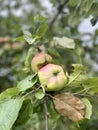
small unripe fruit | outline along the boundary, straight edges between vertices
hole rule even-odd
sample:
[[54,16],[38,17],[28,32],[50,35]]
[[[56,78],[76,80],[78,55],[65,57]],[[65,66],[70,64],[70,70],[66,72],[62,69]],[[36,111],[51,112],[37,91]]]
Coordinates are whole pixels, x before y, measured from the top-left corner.
[[33,72],[38,72],[38,70],[52,61],[52,57],[48,54],[44,52],[39,52],[41,53],[36,54],[33,58],[31,62],[31,68]]
[[22,49],[22,43],[20,43],[16,42],[12,44],[12,49],[17,51]]
[[4,37],[0,37],[0,43],[3,43],[4,41]]
[[9,36],[5,36],[4,38],[4,42],[8,42],[11,41],[11,37]]
[[38,75],[40,83],[44,86],[46,91],[57,91],[63,89],[61,88],[65,88],[64,87],[67,83],[67,77],[65,75],[63,70],[61,66],[53,64],[49,64],[45,66],[38,71]]
[[5,43],[3,47],[4,49],[5,50],[10,50],[11,48],[11,44],[10,43],[6,43],[6,45]]

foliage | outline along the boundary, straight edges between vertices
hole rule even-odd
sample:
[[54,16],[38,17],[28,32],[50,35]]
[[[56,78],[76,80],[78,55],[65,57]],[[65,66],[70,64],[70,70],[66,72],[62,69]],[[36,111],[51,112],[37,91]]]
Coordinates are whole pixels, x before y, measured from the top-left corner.
[[18,116],[19,111],[22,105],[23,100],[20,98],[12,99],[8,98],[10,99],[7,99],[0,101],[0,129],[5,130],[5,129],[9,130],[13,127],[12,126],[17,118]]
[[[94,98],[97,102],[98,88],[98,70],[93,67],[97,64],[98,43],[97,38],[98,31],[96,29],[93,34],[89,32],[83,34],[79,32],[78,28],[83,19],[86,18],[92,17],[90,20],[93,26],[97,24],[98,14],[96,13],[97,11],[98,2],[94,0],[65,0],[56,0],[52,0],[48,1],[55,7],[53,11],[51,8],[51,13],[44,7],[44,3],[40,1],[25,0],[25,2],[21,1],[15,1],[13,4],[11,0],[6,0],[8,2],[0,1],[0,8],[1,12],[0,17],[0,30],[2,30],[0,34],[1,35],[0,40],[0,90],[3,91],[0,95],[0,129],[5,130],[11,130],[9,129],[17,130],[32,129],[30,130],[39,129],[45,129],[45,126],[52,130],[67,129],[78,130],[82,130],[88,128],[92,125],[94,130],[98,129],[94,125],[94,119],[98,120],[96,116],[95,119],[93,113],[93,108],[97,104],[91,99]],[[41,51],[45,51],[50,54],[53,58],[53,63],[58,64],[62,66],[68,79],[68,81],[64,88],[60,91],[56,92],[46,92],[43,86],[40,84],[37,73],[32,72],[31,67],[31,61],[34,55],[35,55]],[[19,15],[12,13],[17,10],[21,8],[22,14]],[[51,19],[54,10],[58,13]],[[26,11],[25,5],[29,6],[31,5],[30,9]],[[7,15],[5,17],[2,14],[3,11],[7,11]],[[90,38],[87,40],[83,39],[84,36],[88,36]],[[92,46],[88,46],[90,42],[92,42]],[[20,7],[24,6],[24,10]],[[49,125],[47,127],[47,120]],[[43,14],[43,16],[38,14]],[[8,36],[5,35],[10,35],[10,37]],[[89,58],[87,57],[89,54]],[[11,88],[11,86],[15,86]]]

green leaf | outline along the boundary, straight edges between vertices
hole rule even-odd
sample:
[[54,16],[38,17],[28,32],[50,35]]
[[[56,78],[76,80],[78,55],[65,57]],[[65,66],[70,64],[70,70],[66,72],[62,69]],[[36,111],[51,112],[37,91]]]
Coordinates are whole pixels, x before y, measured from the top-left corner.
[[98,93],[98,77],[91,77],[93,78],[89,78],[85,81],[84,86],[86,88],[90,88],[91,92],[96,93]]
[[24,35],[25,36],[23,36],[26,41],[30,44],[32,44],[36,41],[37,37],[35,37],[33,38],[31,33],[27,31],[23,31]]
[[73,130],[86,130],[86,126],[87,126],[88,119],[84,118],[83,120],[78,120],[80,121],[76,122],[73,123],[71,128],[73,128]]
[[72,64],[72,65],[74,68],[73,72],[70,74],[69,79],[68,85],[71,86],[79,86],[81,84],[87,79],[85,67],[81,64]]
[[23,32],[24,34],[25,35],[29,37],[32,37],[32,34],[29,32],[24,30]]
[[34,35],[40,37],[44,36],[46,32],[48,27],[47,20],[46,18],[40,15],[36,15],[33,20],[33,31]]
[[70,49],[74,49],[75,48],[75,44],[74,40],[71,39],[66,37],[58,38],[60,37],[54,37],[53,36],[52,45],[60,45],[62,47]]
[[87,98],[83,98],[82,100],[84,103],[86,108],[85,109],[85,118],[90,119],[90,118],[92,114],[92,106],[90,102]]
[[81,0],[70,0],[69,3],[72,7],[76,6],[80,1]]
[[60,118],[60,114],[55,110],[54,104],[52,100],[48,100],[47,102],[48,110],[50,116],[49,121],[51,122],[52,128],[54,130],[56,129],[57,123]]
[[83,48],[81,48],[76,44],[74,51],[77,59],[76,58],[77,63],[81,64],[82,63],[81,54],[83,50],[81,49]]
[[41,90],[35,93],[35,97],[38,99],[42,99],[45,95],[45,93]]
[[76,13],[78,12],[72,12],[68,19],[68,25],[73,28],[77,27],[77,25],[79,25],[81,21],[81,17]]
[[85,0],[85,2],[84,3],[86,8],[85,9],[87,13],[91,8],[94,2],[94,0]]
[[48,107],[49,105],[48,109],[50,114],[50,118],[55,121],[57,121],[60,117],[60,115],[55,109],[53,101],[49,100],[47,102]]
[[16,87],[12,88],[10,88],[6,90],[0,94],[0,100],[2,100],[6,98],[10,97],[10,98],[18,94],[19,93],[19,89]]
[[23,36],[19,36],[21,37],[14,38],[13,41],[13,42],[20,41],[24,42],[25,41]]
[[97,21],[98,21],[98,17],[95,17],[90,20],[92,25],[92,26],[96,25]]
[[37,43],[35,42],[44,36],[46,32],[48,27],[47,20],[46,18],[40,15],[36,15],[33,19],[33,29],[31,30],[33,30],[32,34],[28,31],[27,30],[23,30],[23,36],[16,38],[15,41],[25,41],[29,44],[32,44]]
[[[93,5],[95,0],[84,0],[81,2],[80,9],[80,13],[84,15],[84,12],[86,14],[90,9],[91,11],[92,5]],[[95,10],[95,9],[94,8],[94,10]],[[93,12],[94,12],[94,11],[93,10]]]
[[30,47],[28,51],[27,55],[25,59],[24,65],[25,65],[23,69],[22,70],[26,73],[30,72],[31,70],[31,62],[33,55],[34,57],[35,52],[35,48],[31,47]]
[[17,86],[20,92],[23,91],[24,91],[34,86],[37,81],[36,76],[35,78],[36,74],[34,74],[32,75],[27,77],[23,80],[19,82]]
[[98,8],[98,1],[97,3],[93,3],[92,7],[89,11],[89,14],[92,14],[93,17],[98,17],[98,13],[96,11]]
[[23,125],[24,124],[29,120],[31,115],[33,111],[33,106],[30,99],[25,99],[27,100],[24,100],[23,104],[20,110],[19,115],[14,125],[17,126]]
[[17,98],[15,99],[9,99],[1,101],[0,102],[0,130],[10,130],[18,116],[19,111],[22,105],[23,99],[21,98]]
[[50,54],[58,58],[60,58],[60,55],[58,51],[54,48],[50,49],[52,48],[48,48],[48,50],[49,54]]
[[30,67],[31,63],[30,65],[31,61],[31,60],[34,54],[35,49],[34,48],[30,48],[28,51],[25,62],[25,67],[29,67],[30,69]]

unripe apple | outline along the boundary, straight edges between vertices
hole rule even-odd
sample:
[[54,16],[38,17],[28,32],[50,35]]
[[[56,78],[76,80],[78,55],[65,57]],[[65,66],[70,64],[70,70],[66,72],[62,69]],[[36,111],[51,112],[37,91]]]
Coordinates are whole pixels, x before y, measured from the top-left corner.
[[17,51],[22,49],[24,43],[20,43],[16,42],[12,44],[12,49]]
[[33,58],[31,62],[31,68],[33,72],[38,72],[38,70],[52,61],[52,57],[48,54],[44,52],[39,52],[41,53],[36,54]]
[[11,37],[9,36],[5,36],[4,38],[4,42],[8,42],[11,41]]
[[11,44],[10,43],[6,43],[6,45],[5,43],[3,47],[5,51],[6,50],[8,50],[6,51],[11,50]]
[[53,64],[49,64],[45,66],[38,71],[38,75],[40,83],[44,86],[46,91],[56,91],[60,90],[66,85],[67,81],[67,77],[65,75],[63,70],[61,66]]
[[3,43],[4,41],[4,37],[0,37],[0,43]]

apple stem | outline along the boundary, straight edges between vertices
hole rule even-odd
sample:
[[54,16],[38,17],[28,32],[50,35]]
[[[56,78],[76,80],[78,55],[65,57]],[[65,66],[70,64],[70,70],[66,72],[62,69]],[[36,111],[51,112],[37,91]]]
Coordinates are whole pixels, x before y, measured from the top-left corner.
[[46,100],[46,97],[44,97],[44,106],[45,118],[45,130],[49,130],[48,123],[48,112]]

